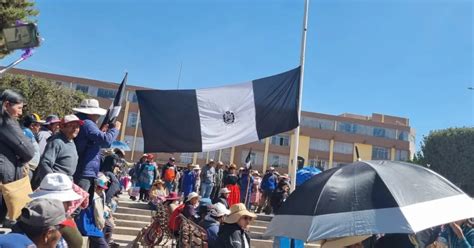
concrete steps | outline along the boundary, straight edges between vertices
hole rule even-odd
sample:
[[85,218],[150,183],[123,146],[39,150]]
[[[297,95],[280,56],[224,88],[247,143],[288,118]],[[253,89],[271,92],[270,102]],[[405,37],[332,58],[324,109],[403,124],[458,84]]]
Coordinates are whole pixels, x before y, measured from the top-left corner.
[[[119,200],[119,206],[116,213],[114,214],[115,220],[115,228],[113,236],[114,241],[121,245],[121,247],[128,247],[142,228],[150,223],[153,212],[150,209],[148,204],[141,202],[131,201],[128,196],[122,195]],[[273,238],[263,237],[263,235],[273,216],[259,214],[256,219],[250,224],[251,248],[273,248]],[[309,244],[304,247],[320,247],[313,244]],[[171,247],[169,243],[162,247]]]

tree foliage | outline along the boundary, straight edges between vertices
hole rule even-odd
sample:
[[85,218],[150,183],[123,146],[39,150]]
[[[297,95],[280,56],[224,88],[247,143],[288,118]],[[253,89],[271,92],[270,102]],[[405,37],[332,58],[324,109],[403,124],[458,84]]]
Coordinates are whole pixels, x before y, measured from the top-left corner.
[[25,97],[27,104],[23,112],[26,113],[37,113],[43,118],[51,114],[55,114],[61,117],[67,114],[72,114],[72,108],[79,106],[81,100],[87,96],[80,91],[76,91],[66,88],[60,86],[55,82],[44,79],[24,76],[7,74],[0,78],[0,92],[6,89],[11,89],[21,94]]
[[31,17],[38,15],[39,12],[34,8],[34,2],[27,0],[0,0],[0,28],[8,27],[14,25],[16,21],[20,21],[31,22]]
[[[32,17],[36,16],[40,13],[34,8],[34,2],[27,0],[0,0],[0,32],[4,28],[14,26],[16,23],[16,21],[33,22]],[[0,59],[12,52],[10,51],[2,50],[0,53]],[[1,43],[3,43],[3,39],[1,39]]]
[[428,136],[424,137],[420,152],[415,157],[414,162],[425,166],[429,165],[429,168],[439,173],[458,186],[471,196],[474,196],[474,128],[448,128],[450,129],[439,130],[430,132]]

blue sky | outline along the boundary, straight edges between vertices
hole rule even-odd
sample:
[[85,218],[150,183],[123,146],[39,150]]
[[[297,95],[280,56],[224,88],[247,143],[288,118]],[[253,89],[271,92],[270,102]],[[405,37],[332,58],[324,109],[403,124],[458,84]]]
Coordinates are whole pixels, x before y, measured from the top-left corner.
[[[282,72],[298,66],[299,62],[303,8],[303,0],[212,0],[127,1],[123,0],[93,1],[37,1],[40,14],[37,18],[41,34],[45,40],[43,44],[30,59],[22,63],[19,68],[29,69],[116,82],[120,81],[124,71],[128,71],[130,84],[165,89],[176,89],[179,69],[182,62],[180,88],[200,88],[242,82]],[[311,0],[307,46],[303,106],[304,110],[333,114],[340,114],[345,112],[369,115],[373,112],[408,117],[417,132],[417,145],[430,130],[450,127],[474,125],[474,91],[468,91],[466,87],[473,86],[473,2],[468,0],[390,0],[341,1],[335,0]],[[19,53],[2,60],[4,65],[17,58]]]

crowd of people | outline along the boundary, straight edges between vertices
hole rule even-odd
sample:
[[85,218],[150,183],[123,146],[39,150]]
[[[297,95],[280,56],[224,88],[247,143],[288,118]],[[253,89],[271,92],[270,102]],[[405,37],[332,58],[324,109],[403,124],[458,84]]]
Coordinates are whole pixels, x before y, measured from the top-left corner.
[[[106,110],[100,107],[96,99],[86,99],[71,113],[62,117],[52,114],[43,119],[37,113],[23,113],[23,108],[26,104],[25,100],[17,91],[5,90],[1,93],[0,134],[0,176],[2,192],[0,202],[0,220],[4,228],[11,228],[11,233],[0,236],[0,246],[8,247],[8,242],[16,246],[20,243],[40,247],[83,247],[83,236],[88,236],[89,247],[116,247],[117,245],[112,239],[114,225],[112,216],[116,206],[114,197],[122,191],[116,169],[126,152],[119,149],[104,154],[104,148],[108,148],[118,135],[121,125],[117,120],[99,127],[97,123],[100,117],[106,114]],[[9,193],[13,188],[14,194]]]
[[184,168],[177,166],[175,158],[171,157],[167,163],[161,167],[155,162],[153,154],[144,154],[128,173],[130,180],[122,180],[129,182],[129,186],[123,185],[124,188],[130,188],[131,196],[131,200],[137,200],[146,202],[159,203],[163,201],[167,194],[171,192],[176,192],[185,200],[191,192],[197,192],[202,199],[209,199],[212,203],[221,202],[228,208],[237,203],[244,203],[247,209],[259,213],[264,211],[267,215],[278,209],[288,196],[290,185],[290,181],[287,174],[281,175],[271,166],[261,178],[259,171],[244,167],[237,168],[235,164],[224,165],[221,161],[216,162],[211,159],[202,169],[199,165],[190,163]]
[[[83,247],[83,235],[88,237],[89,247],[118,247],[112,238],[115,224],[113,216],[118,204],[117,196],[127,190],[131,199],[148,203],[150,207],[165,206],[170,216],[168,226],[173,232],[178,233],[181,215],[205,229],[210,247],[250,247],[251,242],[247,230],[257,213],[278,213],[279,209],[288,196],[291,182],[287,174],[280,175],[272,166],[263,175],[249,167],[209,160],[202,168],[196,164],[187,164],[185,168],[179,167],[172,156],[165,165],[156,164],[153,154],[145,154],[130,169],[124,161],[125,151],[118,149],[107,149],[117,137],[121,126],[120,122],[116,121],[99,126],[98,121],[106,112],[95,99],[86,99],[71,113],[62,117],[52,114],[43,119],[36,113],[23,113],[23,107],[26,103],[21,95],[11,90],[4,90],[0,96],[1,108],[0,119],[0,221],[4,227],[11,228],[11,232],[0,236],[0,247]],[[470,219],[446,225],[431,243],[431,247],[472,247],[474,236],[473,224]],[[363,247],[361,243],[346,247]]]
[[[238,168],[235,164],[225,165],[221,162],[210,161],[202,168],[198,165],[188,164],[184,170],[178,167],[174,158],[170,158],[167,164],[161,166],[157,165],[152,154],[144,154],[136,164],[128,169],[124,160],[125,152],[120,149],[106,150],[118,136],[121,124],[118,120],[99,127],[98,120],[107,113],[95,99],[86,99],[70,114],[60,117],[54,114],[48,115],[44,120],[37,113],[22,113],[27,101],[18,93],[11,90],[6,90],[1,93],[0,144],[0,175],[2,192],[0,202],[0,220],[4,228],[12,228],[12,233],[0,236],[0,244],[5,245],[8,240],[20,240],[43,247],[81,247],[83,242],[82,236],[88,236],[89,247],[114,247],[118,245],[111,239],[114,228],[113,214],[117,207],[117,195],[127,188],[127,184],[131,185],[130,194],[132,199],[147,202],[153,207],[159,204],[166,204],[172,216],[181,214],[209,230],[210,242],[231,242],[222,238],[217,234],[240,230],[244,241],[249,243],[248,236],[244,231],[257,212],[264,210],[269,214],[272,208],[277,209],[288,193],[289,178],[285,175],[279,176],[273,167],[261,178],[259,172],[248,168]],[[18,183],[28,185],[16,190],[15,194],[29,198],[22,203],[7,193],[9,186]],[[274,194],[279,200],[271,201]],[[20,235],[21,239],[11,238]]]

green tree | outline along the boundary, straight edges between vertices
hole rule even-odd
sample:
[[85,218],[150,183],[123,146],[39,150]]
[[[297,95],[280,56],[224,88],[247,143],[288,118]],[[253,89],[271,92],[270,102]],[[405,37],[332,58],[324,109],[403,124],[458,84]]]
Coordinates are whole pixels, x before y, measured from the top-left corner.
[[[6,27],[10,27],[14,25],[16,21],[33,22],[35,21],[31,17],[38,16],[39,12],[34,8],[34,2],[27,0],[0,0],[0,30]],[[0,51],[0,59],[6,55],[10,52]]]
[[450,128],[442,130],[432,131],[429,135],[424,137],[421,148],[421,152],[417,153],[413,161],[421,165],[426,166],[442,175],[462,189],[471,196],[474,196],[474,128]]
[[26,113],[37,113],[43,118],[48,115],[55,114],[61,117],[72,113],[72,108],[79,106],[81,100],[87,96],[80,91],[76,91],[59,86],[55,82],[44,79],[18,75],[6,74],[0,80],[0,92],[6,89],[11,89],[21,94],[25,97],[27,104],[23,112]]

